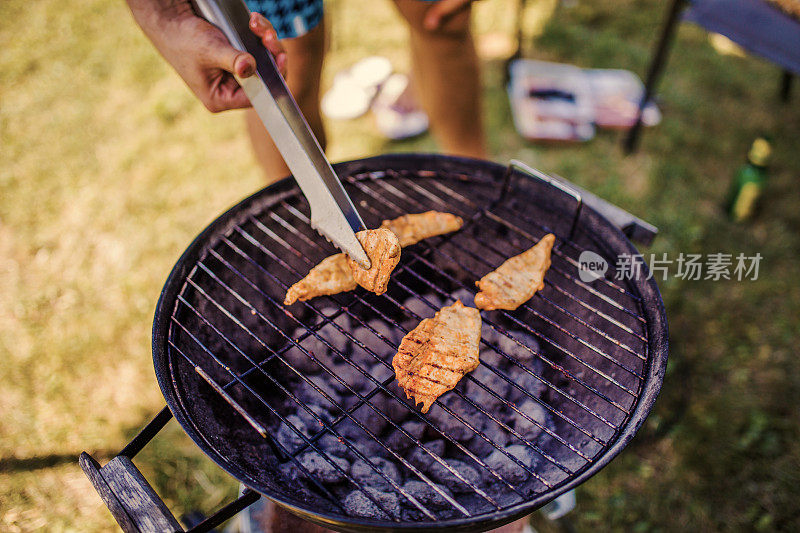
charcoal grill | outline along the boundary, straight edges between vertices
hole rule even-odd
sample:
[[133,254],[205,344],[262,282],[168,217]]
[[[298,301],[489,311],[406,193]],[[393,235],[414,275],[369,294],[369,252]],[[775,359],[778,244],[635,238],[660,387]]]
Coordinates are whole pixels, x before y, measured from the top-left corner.
[[[131,461],[173,415],[201,450],[248,489],[191,531],[208,531],[264,495],[301,517],[337,530],[486,530],[521,517],[588,479],[620,452],[645,419],[661,386],[667,358],[667,325],[660,293],[643,264],[640,277],[618,280],[611,270],[595,281],[581,281],[577,257],[588,249],[615,266],[617,256],[637,253],[627,236],[652,239],[654,227],[560,180],[514,163],[506,167],[484,161],[433,155],[392,155],[342,163],[334,166],[369,228],[378,226],[383,219],[432,209],[453,212],[466,220],[462,230],[405,248],[386,294],[379,296],[360,290],[283,307],[284,290],[334,250],[309,227],[308,206],[293,180],[285,179],[253,195],[218,218],[196,238],[173,268],[157,305],[153,331],[155,374],[168,405],[104,468],[84,452],[80,464],[123,529],[184,531]],[[394,381],[390,360],[402,336],[441,306],[474,296],[474,282],[507,258],[531,246],[549,231],[558,237],[544,288],[517,311],[484,311],[480,367],[425,415],[409,405]]]

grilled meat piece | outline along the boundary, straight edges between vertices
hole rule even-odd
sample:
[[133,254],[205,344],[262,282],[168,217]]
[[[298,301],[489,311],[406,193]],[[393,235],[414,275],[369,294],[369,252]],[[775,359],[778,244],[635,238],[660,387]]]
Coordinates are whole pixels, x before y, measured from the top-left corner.
[[[357,235],[371,261],[373,269],[366,271],[353,262],[348,267],[348,257],[344,254],[336,254],[325,259],[311,270],[307,276],[289,288],[285,297],[284,304],[289,306],[299,300],[304,301],[318,296],[329,295],[352,290],[359,284],[378,294],[385,293],[389,275],[397,263],[391,264],[395,257],[389,257],[393,252],[393,247],[388,244],[394,240],[383,232],[387,229],[396,235],[400,247],[414,244],[425,238],[459,230],[463,224],[463,219],[452,214],[434,211],[429,211],[424,213],[404,215],[393,220],[384,220],[379,230],[368,230]],[[368,246],[384,246],[384,252],[370,251]],[[374,235],[365,241],[359,235],[363,233]],[[399,249],[395,260],[399,261],[400,254]],[[356,271],[361,282],[355,278]],[[376,253],[379,261],[375,261]],[[376,263],[379,267],[374,270]]]
[[385,228],[380,228],[373,230],[364,230],[355,234],[361,243],[371,263],[370,267],[367,271],[361,267],[355,261],[348,257],[347,261],[354,279],[357,284],[374,293],[381,294],[386,292],[390,275],[399,262],[401,253],[400,243],[396,235],[391,231]]
[[335,294],[356,289],[357,285],[347,261],[347,257],[343,252],[326,258],[310,270],[307,276],[290,287],[287,292],[284,301],[284,305],[291,305],[298,300],[303,301],[319,296]]
[[397,235],[402,247],[413,245],[426,238],[457,231],[462,227],[464,222],[462,218],[449,213],[432,211],[421,213],[404,215],[395,219],[383,221],[381,227],[387,228]]
[[308,275],[290,287],[285,296],[284,305],[290,305],[299,300],[303,301],[316,297],[354,290],[358,284],[378,294],[385,292],[390,274],[400,260],[400,248],[397,238],[391,231],[384,229],[360,231],[357,235],[371,261],[371,269],[365,270],[349,259],[346,254],[340,253],[326,258],[310,270]]
[[452,305],[443,308],[432,318],[422,320],[418,326],[404,337],[392,362],[398,383],[405,391],[408,398],[422,404],[422,412],[427,413],[433,403],[439,396],[452,389],[465,374],[475,369],[479,364],[478,350],[481,332],[481,318],[478,310],[464,306],[459,300]]
[[479,309],[490,310],[500,309],[514,310],[527,301],[539,290],[544,287],[544,276],[551,263],[551,251],[556,237],[552,234],[546,234],[536,245],[524,252],[505,261],[502,265],[479,280],[476,284],[480,291],[475,297],[475,304]]

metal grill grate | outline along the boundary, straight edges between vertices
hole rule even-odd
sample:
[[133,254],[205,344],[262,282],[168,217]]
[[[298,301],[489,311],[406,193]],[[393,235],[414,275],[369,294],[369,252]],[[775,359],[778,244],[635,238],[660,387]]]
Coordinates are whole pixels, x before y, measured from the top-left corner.
[[[605,277],[590,285],[578,279],[576,257],[584,248],[603,249],[556,214],[511,194],[498,203],[498,184],[458,174],[386,171],[352,175],[344,181],[369,228],[387,218],[434,209],[460,214],[467,221],[462,231],[405,248],[387,293],[379,297],[361,290],[284,307],[281,302],[287,288],[333,251],[309,226],[307,202],[296,190],[290,191],[272,207],[231,225],[191,270],[174,306],[168,338],[171,360],[184,369],[182,386],[194,376],[202,378],[192,389],[219,414],[240,426],[244,453],[261,454],[267,476],[299,503],[322,497],[330,512],[393,520],[437,521],[498,511],[552,489],[590,466],[614,438],[640,397],[646,371],[648,341],[640,297],[632,286]],[[393,379],[391,361],[400,337],[457,296],[474,296],[474,282],[509,257],[530,247],[549,231],[558,237],[544,289],[517,311],[482,312],[481,367],[445,396],[427,416],[410,407]],[[406,481],[419,480],[436,496],[424,495]],[[360,508],[346,503],[355,492],[362,496]],[[407,447],[393,446],[389,435]]]

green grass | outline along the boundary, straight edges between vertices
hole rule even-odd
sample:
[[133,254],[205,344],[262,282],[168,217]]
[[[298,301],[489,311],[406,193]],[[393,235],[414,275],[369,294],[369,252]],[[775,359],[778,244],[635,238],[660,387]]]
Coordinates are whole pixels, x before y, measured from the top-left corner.
[[[238,113],[208,115],[139,32],[122,3],[105,0],[27,2],[7,0],[0,5],[0,359],[0,530],[106,531],[114,523],[72,458],[84,448],[105,458],[119,450],[163,404],[152,369],[149,334],[153,308],[169,269],[193,236],[224,209],[262,185]],[[800,526],[800,428],[800,364],[796,356],[800,317],[800,181],[800,113],[796,97],[786,106],[776,101],[778,69],[760,59],[720,56],[699,28],[683,25],[660,90],[663,124],[646,132],[641,153],[626,159],[619,150],[620,134],[601,131],[594,140],[581,146],[549,147],[526,144],[513,132],[498,60],[485,62],[486,109],[492,158],[503,163],[513,158],[564,176],[660,226],[661,234],[647,253],[760,253],[764,257],[758,282],[694,282],[671,279],[661,284],[671,329],[670,363],[661,398],[641,433],[618,459],[578,490],[578,507],[570,518],[579,531],[792,530]],[[598,0],[554,9],[555,2],[534,2],[525,17],[529,28],[540,28],[527,56],[594,67],[613,67],[644,71],[663,10],[660,1]],[[235,493],[235,484],[206,459],[173,422],[142,454],[137,462],[176,514],[195,508],[210,511]],[[328,86],[335,71],[368,54],[381,53],[406,68],[405,30],[390,4],[356,0],[333,0],[329,13],[333,30],[324,82]],[[731,177],[756,133],[770,131],[775,139],[774,161],[761,215],[752,224],[729,223],[720,209]],[[331,159],[342,160],[390,151],[436,150],[430,137],[390,144],[377,137],[369,116],[352,121],[328,123]],[[509,0],[479,2],[478,33],[511,32]],[[540,531],[557,530],[537,516]]]

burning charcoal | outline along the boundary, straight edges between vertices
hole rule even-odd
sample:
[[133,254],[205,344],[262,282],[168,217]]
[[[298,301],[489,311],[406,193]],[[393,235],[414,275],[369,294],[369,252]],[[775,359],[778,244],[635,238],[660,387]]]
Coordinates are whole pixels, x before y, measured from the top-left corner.
[[494,508],[494,506],[478,493],[471,492],[466,494],[458,495],[457,500],[460,504],[471,511],[474,515],[486,512]]
[[370,439],[366,433],[350,419],[345,419],[335,426],[335,430],[343,437],[351,441],[356,442],[363,440]]
[[370,374],[379,382],[383,383],[385,380],[394,375],[394,372],[392,368],[383,364],[384,363],[379,363],[370,368]]
[[332,399],[329,400],[309,383],[304,380],[297,384],[293,391],[299,400],[309,404],[321,406],[329,410],[336,410],[336,406],[341,400],[339,395],[330,383],[331,377],[326,374],[324,375],[310,376],[309,380]]
[[548,414],[544,407],[532,400],[527,400],[519,406],[519,411],[540,424],[540,426],[522,416],[512,409],[511,414],[513,418],[511,425],[516,431],[527,439],[532,441],[542,433],[542,427],[548,427],[551,425]]
[[[479,435],[475,435],[470,441],[467,447],[474,454],[482,458],[497,450],[495,446]],[[485,432],[486,436],[493,442],[502,448],[506,445],[509,439],[509,433],[495,423],[491,421],[487,425]]]
[[401,424],[401,428],[407,432],[411,437],[407,436],[401,431],[396,429],[390,434],[386,440],[386,444],[392,451],[401,452],[407,450],[415,441],[411,439],[417,439],[421,438],[427,426],[423,421],[410,420]]
[[475,293],[463,288],[452,293],[451,296],[454,299],[460,300],[464,305],[470,307],[474,307],[474,299]]
[[[425,482],[416,480],[407,480],[403,486],[403,488],[409,495],[413,497],[422,505],[430,510],[439,509],[446,509],[452,507],[446,498],[431,485]],[[445,486],[438,486],[438,489],[448,496],[452,498],[452,493]],[[409,501],[409,505],[412,505]]]
[[[513,331],[505,335],[501,335],[499,341],[499,348],[507,354],[516,358],[519,362],[527,365],[538,358],[535,354],[539,354],[540,348],[538,340],[533,336],[523,332]],[[511,338],[512,336],[516,341]]]
[[[335,429],[352,447],[368,457],[378,457],[387,455],[386,448],[379,443],[349,419],[345,419],[335,426]],[[349,450],[347,456],[355,460],[358,456],[351,450]]]
[[509,506],[518,503],[522,501],[522,497],[514,491],[505,485],[501,485],[498,489],[498,492],[494,494],[496,501],[502,506]]
[[341,395],[351,395],[353,394],[347,387],[353,390],[361,392],[372,387],[372,383],[365,375],[352,365],[346,363],[333,366],[331,371],[348,385],[346,386],[330,376],[330,383]]
[[[515,461],[498,449],[489,455],[485,461],[487,465],[509,482],[513,484],[524,481],[529,475],[527,471]],[[506,452],[520,460],[524,464],[532,469],[536,462],[536,458],[527,447],[520,445],[513,445],[505,448]]]
[[[335,456],[324,457],[316,452],[308,452],[301,455],[299,459],[300,464],[307,470],[309,474],[324,483],[339,483],[345,479],[345,475],[350,469],[350,464],[346,459]],[[338,469],[332,464],[334,463],[339,467]]]
[[[314,335],[308,338],[310,347],[316,352],[326,352],[332,350],[328,346],[329,343],[337,352],[350,352],[350,341],[348,337],[333,324],[329,323],[321,327],[317,332],[318,338]],[[345,316],[336,319],[337,324],[346,320],[346,324],[349,328],[349,318]],[[339,324],[343,331],[349,331],[349,329],[345,329],[343,325]],[[334,351],[334,355],[338,358]]]
[[481,478],[476,469],[461,461],[453,459],[446,459],[445,461],[450,467],[461,475],[467,482],[460,479],[449,469],[437,461],[432,462],[428,468],[429,475],[434,480],[442,484],[455,493],[471,492],[473,487],[479,485]]
[[517,386],[510,386],[509,399],[512,403],[521,403],[530,400],[530,396],[541,398],[548,388],[542,378],[536,376],[541,376],[540,370],[532,369],[537,375],[533,375],[527,371],[522,369],[512,367],[507,373]]
[[[388,519],[398,516],[400,511],[400,504],[397,496],[393,493],[382,492],[371,488],[367,488],[363,490],[355,490],[346,496],[342,503],[344,508],[348,515],[369,518],[375,518]],[[364,492],[368,492],[391,516],[389,516],[368,497]]]
[[[436,296],[426,295],[424,301],[422,298],[410,297],[403,302],[403,306],[407,309],[408,318],[416,320],[418,319],[413,315],[418,315],[421,319],[433,317],[435,313],[441,305],[441,301]],[[431,304],[429,305],[425,300]]]
[[313,433],[324,427],[319,418],[328,423],[331,419],[331,415],[324,407],[314,404],[310,404],[306,406],[314,413],[313,415],[303,408],[298,406],[297,409],[296,416],[302,420],[306,426],[309,432]]
[[373,319],[367,322],[367,325],[373,329],[391,343],[391,346],[385,341],[376,336],[383,345],[382,349],[376,353],[388,355],[391,354],[393,355],[403,336],[402,330],[380,319]]
[[363,344],[363,347],[356,343],[353,343],[353,349],[351,355],[351,360],[355,363],[365,368],[373,365],[379,360],[376,358],[386,358],[392,350],[386,343],[365,327],[358,327],[352,333],[353,337],[359,342]]
[[527,478],[527,474],[522,467],[517,464],[510,458],[505,455],[499,450],[494,450],[486,459],[486,463],[490,469],[494,471],[508,482],[514,484],[522,482]]
[[[352,328],[352,324],[350,316],[346,313],[343,312],[337,316],[332,321],[339,326],[345,331],[350,331]],[[337,307],[326,307],[320,311],[327,317],[330,317],[338,313],[340,309]]]
[[[334,360],[330,354],[330,349],[319,339],[313,336],[310,336],[300,342],[300,344],[305,352],[309,352],[303,354],[315,364],[321,365],[329,368],[334,364]],[[319,371],[323,371],[321,368]]]
[[[385,446],[366,436],[365,439],[353,444],[363,455],[370,458],[387,457],[389,454]],[[350,455],[355,458],[355,454],[351,453]]]
[[506,398],[510,387],[510,382],[493,371],[482,365],[469,375],[474,379],[468,379],[465,388],[465,394],[477,404],[491,412],[495,410],[503,404],[502,399]]
[[344,457],[348,455],[349,450],[342,440],[341,442],[338,437],[330,433],[325,433],[317,442],[317,447],[326,453],[340,457]]
[[[298,343],[302,346],[301,354],[292,356],[295,360],[306,366],[313,366],[315,358],[322,365],[329,368],[336,362],[341,360],[340,356],[330,349],[323,339],[333,346],[335,350],[339,348],[349,350],[349,345],[348,340],[344,335],[337,331],[333,325],[328,324],[319,330],[316,334],[312,334]],[[303,363],[300,357],[301,355],[311,360],[311,363]],[[312,355],[302,353],[304,350]],[[331,356],[332,352],[335,356]]]
[[495,450],[494,446],[481,437],[477,435],[475,435],[466,446],[468,450],[477,456],[482,458],[491,453]]
[[290,452],[303,444],[304,440],[289,424],[305,435],[308,431],[306,426],[302,419],[295,415],[290,415],[286,417],[286,422],[282,422],[275,434],[275,438],[278,443]]
[[296,346],[294,346],[287,350],[282,356],[286,362],[298,371],[305,374],[314,374],[321,371],[320,365],[311,358],[311,357]]
[[401,481],[401,477],[397,467],[393,462],[381,457],[371,457],[370,460],[378,470],[377,470],[364,461],[359,459],[354,462],[351,471],[351,476],[355,480],[363,485],[376,488],[382,490],[390,491],[394,490],[393,486],[386,478],[399,485]]
[[[311,377],[310,380],[326,394],[324,395],[330,396],[334,403],[338,403],[340,397],[332,383],[336,381],[330,374],[326,373],[320,375]],[[317,394],[321,393],[314,389]]]
[[386,395],[385,412],[396,424],[407,418],[413,408],[412,404],[410,402],[406,397],[406,393],[399,386],[395,380],[386,388],[391,391],[397,398]]
[[479,356],[481,361],[492,365],[496,367],[508,364],[507,359],[498,353],[497,349],[501,335],[493,328],[484,322],[482,325],[480,352]]
[[[353,417],[372,433],[374,435],[379,435],[385,428],[388,423],[385,418],[376,412],[372,406],[364,404],[354,411]],[[376,409],[381,407],[379,405],[375,405]]]
[[506,451],[521,461],[530,468],[533,469],[538,461],[534,451],[524,445],[517,445],[511,445],[506,447]]
[[[407,460],[413,465],[421,470],[426,470],[434,460],[432,456],[426,451],[419,447],[414,447],[408,455]],[[429,452],[439,457],[444,456],[445,446],[445,440],[434,440],[422,444]]]
[[510,331],[506,334],[501,333],[485,323],[482,332],[482,340],[486,343],[482,347],[480,356],[481,360],[493,365],[510,365],[509,359],[498,352],[498,350],[524,364],[529,365],[537,359],[534,354],[539,353],[539,343],[535,338],[525,333],[514,331]]
[[[465,441],[472,437],[474,431],[454,415],[446,411],[438,404],[434,404],[427,416],[441,434],[449,436],[458,441]],[[455,413],[463,420],[479,431],[484,427],[486,420],[485,416],[468,402],[455,394],[451,393],[440,398],[439,402]]]

